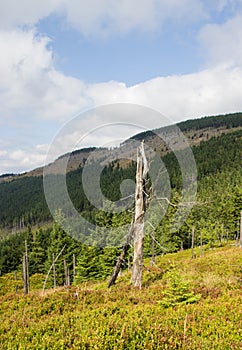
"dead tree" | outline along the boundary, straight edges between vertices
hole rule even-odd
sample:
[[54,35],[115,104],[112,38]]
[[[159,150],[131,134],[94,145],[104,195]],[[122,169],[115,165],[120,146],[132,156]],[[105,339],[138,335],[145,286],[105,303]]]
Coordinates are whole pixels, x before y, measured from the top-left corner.
[[23,263],[22,261],[23,269],[23,280],[24,290],[24,294],[27,295],[29,291],[28,287],[27,276],[27,267],[26,269],[27,262],[26,255],[24,252],[23,259]]
[[126,254],[128,250],[130,245],[130,241],[133,235],[134,245],[134,250],[133,263],[132,276],[131,280],[133,285],[140,288],[142,284],[143,257],[144,233],[144,216],[146,207],[147,193],[145,186],[148,169],[148,163],[145,155],[144,146],[144,142],[142,142],[140,146],[137,150],[137,159],[136,182],[135,205],[135,214],[134,219],[131,224],[129,231],[126,237],[126,241],[124,245],[121,253],[118,259],[108,284],[108,287],[111,287],[115,282],[117,278]]
[[132,222],[128,233],[126,237],[126,239],[125,244],[124,244],[120,255],[118,259],[108,284],[108,288],[112,286],[115,282],[117,278],[120,271],[122,265],[124,261],[125,255],[127,254],[132,236],[133,232],[133,222]]
[[47,273],[43,286],[43,292],[44,292],[48,278],[51,271],[53,269],[54,285],[54,289],[56,286],[56,276],[55,267],[55,263],[58,259],[62,253],[65,248],[66,245],[65,244],[59,253],[56,258],[54,258],[54,254],[52,255],[53,261],[52,259],[52,263]]
[[29,292],[30,288],[29,276],[28,259],[27,241],[25,241],[25,252],[23,256],[23,279],[24,289],[24,293],[26,296]]
[[66,262],[66,259],[64,259],[64,266],[65,282],[65,286],[68,287],[70,286],[70,280],[69,269]]
[[52,260],[53,272],[53,286],[55,290],[56,288],[56,276],[55,261],[55,256],[53,252],[52,256]]
[[29,272],[29,268],[28,255],[28,251],[27,240],[25,240],[25,247],[26,263],[26,270],[27,278],[28,292],[30,289],[30,283]]
[[195,230],[193,226],[192,228],[192,247],[191,245],[192,251],[192,258],[195,258],[194,244],[195,242]]
[[[137,159],[136,180],[135,203],[135,210],[134,221],[126,238],[126,242],[118,259],[108,284],[110,288],[115,282],[120,270],[123,261],[129,247],[129,242],[132,235],[133,235],[134,249],[132,274],[131,281],[135,287],[141,288],[142,284],[143,260],[144,238],[145,215],[148,197],[146,186],[147,180],[147,176],[149,169],[144,149],[144,143],[143,140],[137,150]],[[159,244],[156,240],[154,234],[152,237],[152,256],[151,265],[154,265],[155,255],[155,242]],[[195,258],[194,243],[195,238],[194,233],[194,227],[192,233],[192,257]],[[170,202],[169,198],[165,197],[162,198],[156,197],[157,200],[163,200],[167,201],[169,205],[176,207],[179,206]],[[179,205],[185,206],[189,206],[196,203],[194,202],[187,202]],[[165,249],[162,244],[161,248],[164,256]],[[154,231],[155,233],[155,229],[153,226]]]
[[135,213],[133,233],[134,241],[134,250],[133,263],[132,276],[131,280],[133,285],[136,287],[141,288],[142,284],[143,259],[144,237],[144,217],[145,213],[147,196],[146,191],[145,184],[148,171],[148,165],[144,150],[144,143],[143,141],[137,151],[137,159],[136,182],[135,205]]
[[75,280],[76,272],[76,258],[74,253],[73,255],[73,282]]

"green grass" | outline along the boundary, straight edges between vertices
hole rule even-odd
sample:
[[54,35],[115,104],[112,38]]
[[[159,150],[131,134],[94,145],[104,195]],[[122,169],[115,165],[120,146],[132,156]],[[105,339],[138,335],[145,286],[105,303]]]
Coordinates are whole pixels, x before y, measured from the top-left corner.
[[[0,320],[0,349],[54,349],[58,350],[65,349],[185,349],[223,350],[241,349],[242,329],[242,250],[237,247],[224,247],[210,251],[206,251],[201,258],[191,259],[191,251],[186,251],[157,258],[155,267],[150,267],[147,260],[144,275],[144,286],[140,291],[130,286],[130,272],[124,272],[113,288],[107,290],[105,281],[96,283],[90,282],[67,289],[63,287],[56,290],[49,289],[43,294],[41,290],[35,289],[28,296],[24,296],[21,289],[15,294],[15,282],[12,275],[0,277],[1,297]],[[31,282],[32,288],[41,288],[44,276],[34,276]]]

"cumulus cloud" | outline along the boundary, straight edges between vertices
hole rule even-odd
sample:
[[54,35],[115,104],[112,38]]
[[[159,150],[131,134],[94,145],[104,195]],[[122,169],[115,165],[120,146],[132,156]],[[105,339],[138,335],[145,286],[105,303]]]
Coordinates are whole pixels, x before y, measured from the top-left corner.
[[68,76],[56,70],[54,66],[53,52],[50,46],[50,42],[49,37],[38,35],[34,29],[29,30],[15,29],[10,30],[0,30],[0,109],[1,143],[0,173],[12,171],[23,171],[44,163],[45,152],[37,146],[33,146],[43,138],[50,125],[53,127],[53,122],[56,128],[62,123],[88,105],[89,100],[85,92],[85,84],[76,78]]
[[[86,84],[77,78],[68,76],[56,69],[50,39],[39,34],[32,28],[37,22],[53,13],[62,16],[68,24],[87,36],[91,36],[128,33],[133,30],[152,31],[165,24],[167,20],[186,22],[206,18],[211,10],[222,11],[230,5],[235,9],[242,0],[217,0],[215,5],[205,6],[206,1],[198,0],[166,0],[162,1],[152,0],[104,0],[76,1],[58,0],[38,1],[24,0],[20,2],[11,0],[0,2],[0,121],[2,130],[15,128],[13,139],[17,128],[29,128],[30,132],[44,120],[46,130],[54,122],[56,127],[79,112],[91,107],[104,104],[125,102],[139,104],[156,109],[174,122],[200,116],[242,110],[242,100],[241,96],[242,86],[242,17],[239,13],[233,18],[222,24],[208,24],[199,32],[199,44],[203,45],[208,64],[198,72],[191,74],[160,77],[128,87],[125,83],[113,81],[96,84]],[[15,144],[11,146],[6,136],[0,143],[0,158],[1,164],[0,173],[12,171],[22,171],[33,168],[44,163],[47,145],[36,145],[40,140],[32,140],[33,147]],[[109,115],[93,116],[82,121],[83,130],[89,131],[94,125],[113,121]],[[98,138],[90,134],[86,144],[103,145],[111,140],[111,133],[100,133]],[[59,152],[67,151],[73,137],[70,133],[70,138],[60,145]],[[115,121],[128,121],[127,115],[116,116]],[[150,128],[159,126],[150,123]],[[126,129],[121,136],[125,137]],[[138,124],[141,116],[137,116]]]
[[[24,123],[28,123],[29,131],[36,129],[37,123],[43,121],[46,129],[51,121],[55,121],[59,124],[88,107],[111,103],[134,103],[154,108],[175,122],[189,118],[201,116],[242,110],[242,67],[222,64],[212,68],[208,68],[192,74],[160,77],[129,87],[124,83],[113,81],[97,84],[86,84],[75,78],[66,76],[62,73],[57,71],[54,66],[53,55],[48,38],[39,36],[33,31],[14,30],[16,31],[0,31],[0,49],[2,53],[0,60],[0,74],[2,78],[0,82],[0,120],[3,125],[7,124],[12,127],[27,127]],[[30,169],[44,163],[45,149],[35,146],[31,149],[20,148],[17,144],[10,152],[8,147],[1,143],[1,173],[10,171]],[[122,115],[102,115],[101,117],[95,116],[85,119],[79,127],[87,132],[97,125],[115,121],[128,121],[128,116]],[[104,133],[100,133],[98,138],[90,134],[84,145],[102,145],[112,140]],[[68,140],[60,145],[59,154],[68,151]],[[137,116],[137,123],[139,124],[143,117]],[[150,128],[161,126],[150,123]]]
[[175,122],[179,121],[185,118],[197,117],[217,113],[221,113],[242,110],[242,104],[241,94],[242,88],[242,68],[231,68],[225,65],[222,65],[215,68],[203,70],[197,73],[178,76],[159,77],[130,87],[116,82],[111,82],[90,86],[88,92],[90,96],[96,104],[125,102],[141,104],[156,109],[166,116],[170,118]]
[[0,1],[0,29],[11,29],[17,26],[25,26],[27,25],[32,26],[38,22],[41,19],[49,15],[59,7],[61,0],[34,0],[36,1],[28,0],[23,0],[19,1],[13,0],[6,1]]
[[166,20],[184,20],[188,21],[205,17],[206,11],[202,1],[198,0],[165,0],[161,1],[153,0],[118,0],[105,0],[101,1],[97,0],[91,0],[87,2],[75,0],[72,1],[64,0],[62,10],[66,16],[69,24],[73,26],[85,35],[108,35],[114,33],[125,33],[129,31],[138,29],[142,31],[153,30],[165,23]]
[[225,63],[233,65],[242,65],[242,14],[236,16],[222,24],[208,24],[202,28],[199,35],[199,39],[201,42],[205,53],[207,57],[207,64],[212,65],[210,64],[216,65],[220,63]]
[[[145,130],[159,127],[178,122],[182,120],[206,115],[230,113],[242,110],[242,101],[241,97],[242,85],[242,68],[232,68],[228,66],[222,65],[212,69],[203,70],[197,73],[179,76],[161,77],[138,84],[134,86],[128,87],[123,83],[111,82],[87,86],[87,93],[94,105],[99,106],[114,103],[114,106],[99,107],[89,112],[83,112],[80,117],[73,120],[71,124],[63,127],[57,140],[54,149],[55,153],[50,155],[52,160],[62,153],[78,148],[93,146],[103,146],[106,144],[118,144],[134,134]],[[130,113],[127,106],[122,106],[122,103],[128,103],[135,104],[150,108],[160,112],[160,117],[152,118],[152,110],[137,108],[138,113],[134,113],[135,109],[131,106]],[[125,123],[123,125],[114,125],[119,122]],[[132,121],[133,127],[128,125]]]
[[0,157],[6,156],[7,155],[7,151],[5,150],[0,150]]
[[30,116],[34,119],[53,119],[64,120],[67,116],[75,113],[82,107],[86,105],[86,101],[83,97],[84,84],[80,80],[66,76],[54,68],[52,50],[47,46],[50,42],[47,37],[37,35],[34,30],[25,31],[21,30],[14,30],[10,31],[0,31],[0,74],[1,78],[0,83],[0,116],[6,118],[16,117],[16,110],[20,119],[22,114],[22,116]]
[[54,13],[65,18],[69,24],[77,29],[84,35],[108,35],[115,32],[124,33],[134,29],[138,29],[143,31],[152,30],[158,27],[168,19],[180,20],[180,19],[188,21],[199,18],[203,18],[206,13],[205,7],[202,0],[165,0],[161,1],[153,0],[101,0],[89,0],[88,2],[84,0],[47,0],[34,0],[22,0],[21,2],[14,0],[0,2],[0,29],[8,29],[14,26],[33,25],[37,23],[42,19]]
[[0,173],[6,173],[11,172],[15,173],[24,172],[35,168],[45,163],[46,153],[47,153],[49,146],[44,144],[42,145],[37,145],[32,147],[31,151],[27,148],[23,148],[11,150],[6,150],[0,151]]

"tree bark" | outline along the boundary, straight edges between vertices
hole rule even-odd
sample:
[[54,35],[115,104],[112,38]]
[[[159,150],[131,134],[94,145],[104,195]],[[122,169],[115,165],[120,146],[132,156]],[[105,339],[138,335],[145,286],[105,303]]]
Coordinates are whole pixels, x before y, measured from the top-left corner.
[[110,288],[115,282],[117,278],[123,262],[124,260],[125,255],[126,255],[129,248],[130,242],[132,236],[133,230],[133,222],[132,222],[128,233],[126,237],[126,241],[122,249],[122,251],[118,259],[115,267],[111,276],[108,284],[108,288]]
[[69,269],[66,262],[66,259],[64,259],[64,266],[65,282],[65,286],[68,287],[70,286],[70,280]]
[[28,259],[27,241],[25,239],[25,252],[23,256],[23,276],[24,290],[24,294],[26,295],[28,294],[30,289],[29,276]]
[[192,251],[192,258],[195,258],[194,246],[195,236],[195,230],[193,226],[192,231],[192,247],[191,245]]
[[73,255],[73,282],[74,282],[76,274],[76,258],[74,253]]
[[53,286],[55,290],[56,288],[56,276],[55,261],[55,256],[53,252],[52,259],[53,273]]
[[56,276],[55,267],[55,263],[58,259],[62,253],[65,248],[66,245],[64,245],[60,252],[58,254],[56,258],[55,257],[53,253],[52,258],[52,263],[48,271],[43,285],[43,291],[42,289],[43,293],[45,290],[46,284],[50,273],[53,268],[54,285],[54,289],[56,286]]
[[28,292],[30,291],[30,285],[29,270],[28,255],[28,254],[27,239],[26,241],[25,239],[25,247],[26,263],[26,272],[27,278]]
[[136,287],[141,288],[142,284],[143,259],[144,237],[144,217],[145,211],[146,197],[145,182],[148,170],[148,166],[144,150],[144,143],[143,141],[137,151],[137,159],[136,182],[135,205],[134,233],[134,251],[133,262],[132,279],[132,284]]
[[24,290],[24,294],[27,295],[29,291],[28,288],[27,276],[26,261],[26,255],[24,252],[23,259],[23,278]]

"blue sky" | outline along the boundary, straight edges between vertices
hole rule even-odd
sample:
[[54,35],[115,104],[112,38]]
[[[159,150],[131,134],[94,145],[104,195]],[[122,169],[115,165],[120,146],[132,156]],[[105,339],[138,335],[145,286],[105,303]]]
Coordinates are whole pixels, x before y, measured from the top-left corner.
[[[242,111],[242,0],[128,0],[78,0],[47,0],[25,1],[10,0],[0,4],[0,173],[26,171],[44,164],[47,151],[57,132],[76,115],[96,106],[112,103],[134,103],[153,108],[169,118],[173,122],[206,115]],[[121,115],[119,120],[96,116],[84,121],[81,129],[88,131],[88,127],[92,127],[108,122],[123,122]],[[102,137],[88,141],[98,146],[108,141],[104,131]],[[61,153],[68,150],[68,140],[62,140]],[[127,129],[124,138],[129,136]]]
[[[51,44],[58,56],[56,59],[56,67],[66,73],[76,77],[89,83],[94,83],[112,80],[124,82],[129,86],[160,76],[164,76],[172,74],[182,74],[192,72],[200,67],[202,58],[196,43],[196,36],[192,33],[194,29],[193,25],[187,27],[181,24],[182,30],[182,34],[174,24],[166,24],[164,28],[155,32],[151,31],[145,32],[141,32],[137,30],[133,31],[127,35],[123,34],[111,35],[107,38],[93,37],[85,37],[81,36],[79,31],[72,28],[65,28],[61,27],[61,19],[53,15],[39,23],[38,30],[50,36],[53,40]],[[179,60],[176,58],[179,51]]]

